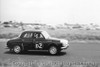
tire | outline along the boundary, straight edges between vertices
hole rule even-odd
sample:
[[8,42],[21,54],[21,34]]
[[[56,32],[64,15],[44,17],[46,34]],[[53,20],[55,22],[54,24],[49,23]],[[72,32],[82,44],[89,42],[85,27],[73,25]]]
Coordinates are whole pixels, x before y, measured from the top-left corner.
[[17,45],[13,47],[13,52],[18,54],[21,53],[22,49],[19,45]]
[[58,50],[56,46],[51,46],[49,49],[49,53],[52,55],[56,55],[58,52]]

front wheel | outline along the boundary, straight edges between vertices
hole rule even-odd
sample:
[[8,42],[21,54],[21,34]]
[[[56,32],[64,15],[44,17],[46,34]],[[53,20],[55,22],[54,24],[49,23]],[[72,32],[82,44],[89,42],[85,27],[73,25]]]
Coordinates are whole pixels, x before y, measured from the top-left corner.
[[16,54],[21,53],[22,50],[20,46],[18,45],[17,45],[13,47],[13,52],[18,53]]
[[56,46],[51,46],[49,49],[49,53],[52,55],[54,55],[58,53],[58,50]]

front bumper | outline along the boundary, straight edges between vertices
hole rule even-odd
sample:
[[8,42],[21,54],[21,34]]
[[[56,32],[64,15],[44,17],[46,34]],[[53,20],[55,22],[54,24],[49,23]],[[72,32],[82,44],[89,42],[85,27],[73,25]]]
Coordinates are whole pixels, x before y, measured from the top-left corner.
[[66,49],[70,46],[68,45],[61,47],[62,51],[64,49]]

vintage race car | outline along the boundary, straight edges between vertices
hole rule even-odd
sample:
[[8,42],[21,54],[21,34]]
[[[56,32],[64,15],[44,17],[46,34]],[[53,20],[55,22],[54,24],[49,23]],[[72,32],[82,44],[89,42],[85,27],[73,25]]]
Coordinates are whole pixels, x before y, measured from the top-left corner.
[[51,37],[46,31],[39,31],[35,30],[37,31],[25,31],[21,33],[21,35],[16,38],[10,39],[7,43],[7,48],[11,49],[9,50],[15,52],[15,53],[19,53],[30,50],[41,50],[39,51],[45,50],[49,52],[49,53],[53,55],[58,54],[61,50],[66,49],[69,47],[68,40],[55,38]]

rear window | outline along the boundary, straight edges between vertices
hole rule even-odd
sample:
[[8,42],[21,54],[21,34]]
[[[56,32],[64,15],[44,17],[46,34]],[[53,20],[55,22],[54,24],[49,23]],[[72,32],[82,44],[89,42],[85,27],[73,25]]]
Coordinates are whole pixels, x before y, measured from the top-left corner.
[[22,37],[23,38],[32,38],[33,37],[33,33],[27,33],[29,32],[25,33],[24,33]]

